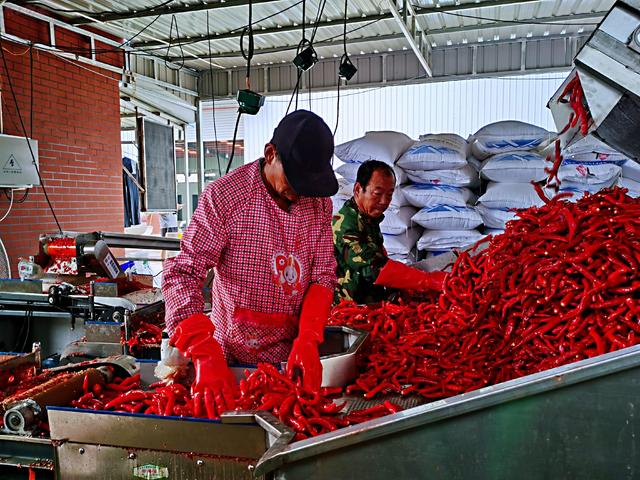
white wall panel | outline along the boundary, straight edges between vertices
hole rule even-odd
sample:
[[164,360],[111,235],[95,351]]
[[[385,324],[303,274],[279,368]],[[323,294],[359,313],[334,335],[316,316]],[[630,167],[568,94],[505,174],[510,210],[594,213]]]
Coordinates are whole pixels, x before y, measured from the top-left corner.
[[[546,106],[547,101],[566,77],[564,73],[547,74],[440,82],[357,90],[342,91],[340,102],[340,121],[336,136],[336,144],[362,136],[367,130],[392,130],[401,131],[415,138],[424,133],[453,132],[466,137],[488,123],[503,120],[519,120],[535,124],[550,130],[555,130],[553,120]],[[264,106],[257,116],[244,116],[244,137],[247,161],[258,158],[272,135],[273,130],[286,111],[290,96],[274,96],[267,98]],[[311,110],[325,119],[333,130],[336,120],[336,91],[311,93]],[[299,97],[299,108],[309,109],[308,93],[301,93]]]

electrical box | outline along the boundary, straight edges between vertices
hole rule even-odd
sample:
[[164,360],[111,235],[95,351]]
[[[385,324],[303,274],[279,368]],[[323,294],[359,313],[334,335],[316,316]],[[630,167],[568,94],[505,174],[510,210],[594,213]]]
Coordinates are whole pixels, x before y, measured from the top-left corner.
[[[0,135],[0,188],[29,188],[40,184],[38,173],[36,167],[38,164],[38,141],[31,139],[27,140],[23,137],[7,135]],[[29,148],[29,143],[35,159],[35,164]]]

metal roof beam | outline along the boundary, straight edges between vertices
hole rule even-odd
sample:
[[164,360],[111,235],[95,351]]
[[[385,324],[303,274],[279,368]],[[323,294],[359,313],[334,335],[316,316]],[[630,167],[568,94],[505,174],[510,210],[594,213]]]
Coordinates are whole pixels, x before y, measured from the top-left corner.
[[[135,47],[154,46],[166,44],[170,41],[173,45],[195,43],[210,40],[231,39],[240,39],[242,28],[236,30],[218,34],[215,33],[208,35],[203,34],[194,36],[185,36],[171,39],[151,40],[132,42],[131,46]],[[439,13],[461,11],[473,8],[485,8],[515,4],[538,2],[542,0],[486,0],[475,3],[443,6],[438,8],[424,8],[416,9],[416,15],[419,16]],[[346,19],[348,25],[365,23],[382,20],[389,20],[394,19],[393,14],[389,12],[375,15],[355,16]],[[287,25],[269,28],[261,28],[254,24],[254,35],[262,35],[296,31],[300,31],[302,27],[298,24]],[[325,28],[329,27],[342,26],[344,21],[342,17],[337,19],[327,20],[319,23],[317,28]],[[229,0],[224,4],[229,6]]]
[[430,62],[430,46],[427,41],[425,33],[420,26],[415,12],[408,0],[402,0],[402,13],[398,10],[397,3],[398,0],[387,0],[389,9],[400,29],[406,38],[416,57],[428,76],[431,77],[432,73]]
[[[395,40],[405,38],[403,34],[392,34],[388,35],[382,35],[371,37],[360,37],[348,40],[348,44],[362,43],[376,41],[384,41]],[[203,59],[237,58],[242,57],[242,53],[239,51],[229,51],[227,52],[223,52],[199,55],[198,58]],[[279,47],[273,47],[254,50],[254,55],[271,54],[297,49],[299,45],[295,44],[296,45],[287,45]],[[343,40],[331,40],[329,41],[314,42],[314,48],[330,47],[343,45]],[[167,57],[167,60],[172,59],[180,60],[182,57],[170,56],[172,57]]]
[[[185,4],[171,5],[155,8],[125,11],[120,13],[104,12],[91,15],[95,20],[92,20],[86,17],[80,16],[70,18],[70,23],[77,25],[87,24],[99,22],[106,22],[161,15],[183,13],[234,7],[245,6],[249,4],[249,0],[232,0],[220,1],[213,2],[205,2],[194,5]],[[416,7],[416,13],[422,14],[435,13],[440,13],[450,11],[459,11],[469,9],[534,2],[539,0],[494,0],[485,2],[486,5],[475,3],[469,3],[457,5],[451,5],[436,7]],[[272,3],[283,0],[253,0],[253,5],[267,3]]]
[[[426,33],[430,36],[464,32],[467,31],[481,31],[487,29],[511,27],[515,24],[508,22],[492,22],[479,24],[430,30]],[[552,26],[556,22],[561,22],[594,19],[599,19],[603,17],[606,12],[596,13],[573,14],[571,15],[548,17],[543,17],[536,19],[537,22],[546,23]],[[348,44],[364,43],[371,42],[396,40],[406,37],[403,33],[385,35],[356,37],[348,39]],[[226,51],[215,53],[197,55],[201,59],[232,58],[238,58],[242,56],[241,52],[239,51]],[[298,48],[298,44],[258,49],[254,50],[254,55],[269,54],[292,50]],[[340,40],[335,40],[314,42],[314,47],[318,48],[327,47],[340,46],[344,43]],[[175,56],[166,57],[166,59],[173,62],[181,60],[183,57]]]
[[[236,30],[219,34],[201,35],[176,38],[172,40],[172,45],[187,44],[196,43],[209,40],[234,39],[240,39],[242,29]],[[254,31],[254,36],[261,35],[274,34],[286,32],[301,31],[302,27],[297,23],[295,24],[262,29],[256,28]],[[347,25],[359,23],[364,23],[382,20],[392,19],[393,15],[389,14],[383,14],[367,16],[353,17],[347,19]],[[319,23],[318,28],[334,27],[343,25],[345,19],[339,18],[337,19],[329,20]],[[146,41],[132,42],[131,45],[135,48],[161,45],[166,44],[158,41],[150,40]]]
[[[110,12],[104,13],[98,13],[91,15],[94,20],[81,16],[69,18],[69,22],[77,25],[94,23],[99,22],[108,22],[161,15],[174,14],[237,7],[249,5],[249,0],[221,0],[213,2],[203,2],[196,4],[185,4],[177,3],[177,5],[169,4],[163,7],[125,11],[121,13],[114,13]],[[252,0],[253,5],[268,3],[274,3],[282,0]]]

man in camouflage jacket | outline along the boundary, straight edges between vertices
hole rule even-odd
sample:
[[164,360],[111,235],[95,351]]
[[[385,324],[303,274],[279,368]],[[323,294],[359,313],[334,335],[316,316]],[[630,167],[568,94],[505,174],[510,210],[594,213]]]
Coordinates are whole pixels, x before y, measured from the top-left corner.
[[374,284],[382,268],[389,260],[383,245],[383,236],[380,230],[380,224],[384,218],[383,214],[390,204],[395,185],[395,175],[390,165],[377,161],[367,161],[359,168],[352,198],[348,200],[333,218],[334,253],[337,261],[337,272],[338,284],[335,295],[335,301],[352,300],[358,303],[370,303],[383,300],[386,294],[385,288]]

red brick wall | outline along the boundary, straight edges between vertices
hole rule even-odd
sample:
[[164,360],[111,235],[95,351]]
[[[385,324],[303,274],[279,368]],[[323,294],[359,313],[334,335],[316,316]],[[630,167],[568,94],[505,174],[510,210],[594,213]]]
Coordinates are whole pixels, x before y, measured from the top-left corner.
[[[124,211],[122,193],[118,74],[88,65],[67,61],[47,52],[34,50],[33,73],[30,73],[28,47],[3,40],[4,53],[8,64],[8,73],[0,61],[0,80],[4,133],[12,135],[22,135],[16,108],[10,93],[7,75],[9,73],[18,98],[19,110],[27,129],[30,129],[30,79],[34,81],[33,116],[33,138],[38,141],[40,171],[46,188],[63,230],[84,232],[97,230],[122,231]],[[42,187],[34,187],[23,204],[15,204],[9,216],[0,225],[0,237],[7,248],[14,277],[18,257],[36,254],[38,234],[57,231],[56,226],[45,199]],[[40,21],[4,10],[14,16],[8,20],[5,16],[5,24],[18,29],[14,34],[22,38],[42,41],[46,30]],[[9,202],[2,193],[0,197],[0,218],[6,212]],[[56,37],[70,42],[74,37],[56,27]]]

